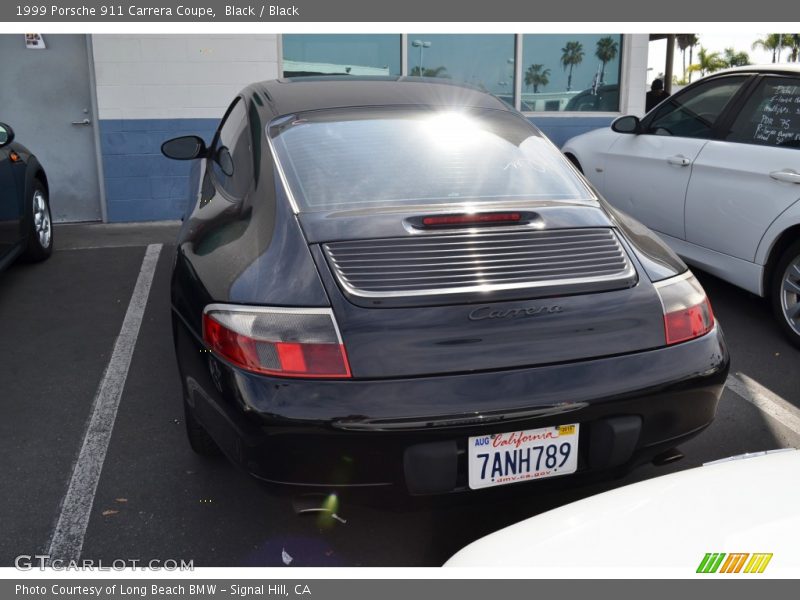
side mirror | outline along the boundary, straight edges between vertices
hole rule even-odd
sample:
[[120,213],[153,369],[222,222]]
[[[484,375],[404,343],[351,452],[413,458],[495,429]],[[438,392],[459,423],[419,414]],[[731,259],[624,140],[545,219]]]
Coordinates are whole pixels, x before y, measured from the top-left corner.
[[11,143],[14,139],[15,135],[13,129],[8,125],[4,123],[0,123],[0,147],[6,146]]
[[640,120],[637,116],[628,115],[617,118],[611,125],[611,128],[614,132],[628,134],[638,134],[640,131]]
[[207,148],[203,139],[198,136],[192,135],[174,138],[164,142],[161,146],[161,153],[168,158],[176,160],[191,160],[205,157],[207,153]]

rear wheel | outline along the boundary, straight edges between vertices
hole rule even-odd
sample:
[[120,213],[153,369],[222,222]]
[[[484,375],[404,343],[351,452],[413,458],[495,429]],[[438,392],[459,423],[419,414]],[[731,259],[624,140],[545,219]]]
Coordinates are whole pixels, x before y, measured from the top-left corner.
[[205,429],[197,420],[194,414],[194,410],[189,406],[188,402],[184,398],[184,406],[186,430],[189,443],[193,451],[199,455],[206,457],[213,457],[218,456],[222,453],[219,448]]
[[788,338],[795,346],[800,347],[800,240],[791,245],[782,255],[776,266],[771,283],[771,299],[774,313],[778,321]]
[[35,179],[31,195],[27,203],[28,211],[28,236],[27,245],[23,254],[23,259],[33,262],[41,261],[46,259],[52,254],[53,242],[52,221],[47,192],[44,185]]

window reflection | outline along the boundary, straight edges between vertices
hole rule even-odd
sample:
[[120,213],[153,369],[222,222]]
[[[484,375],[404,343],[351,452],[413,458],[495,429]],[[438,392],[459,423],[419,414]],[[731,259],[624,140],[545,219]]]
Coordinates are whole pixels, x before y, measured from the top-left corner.
[[283,35],[283,77],[331,75],[376,76],[400,76],[401,42],[401,35],[295,34],[297,35]]
[[579,200],[587,198],[587,189],[559,153],[534,128],[512,113],[494,110],[442,110],[417,107],[413,108],[340,109],[311,111],[284,126],[270,129],[276,153],[302,212],[361,206],[407,206],[430,203],[468,205],[474,203],[540,198]]
[[522,90],[521,95],[522,109],[533,111],[606,111],[613,112],[619,110],[619,87],[622,41],[620,34],[535,34],[523,36]]
[[479,34],[473,35],[451,34],[430,34],[408,33],[408,75],[445,78],[461,83],[466,83],[495,94],[513,106],[515,60],[515,43],[513,34]]
[[[434,34],[408,33],[407,38],[407,75],[447,79],[460,83],[465,83],[494,94],[510,105],[514,106],[515,76],[521,77],[520,109],[525,112],[573,111],[617,112],[619,108],[622,34],[527,34],[521,36],[522,65],[515,65],[515,34]],[[401,35],[323,34],[283,35],[283,76],[288,77],[331,75],[376,76],[401,76]]]

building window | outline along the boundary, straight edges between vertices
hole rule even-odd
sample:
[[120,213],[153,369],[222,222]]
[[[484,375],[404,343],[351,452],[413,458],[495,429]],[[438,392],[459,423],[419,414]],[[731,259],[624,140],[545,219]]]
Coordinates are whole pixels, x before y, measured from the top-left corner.
[[401,35],[321,34],[282,35],[283,43],[283,77],[331,75],[376,76],[399,76],[401,72]]
[[620,70],[622,47],[622,36],[618,34],[530,34],[523,36],[522,44],[521,87],[521,110],[534,112],[574,111],[619,112],[620,82]]
[[515,36],[511,34],[478,34],[474,35],[409,33],[407,39],[408,75],[445,78],[461,83],[466,83],[492,93],[513,106],[515,65]]
[[[620,90],[622,34],[527,34],[521,36],[522,64],[515,65],[515,34],[434,34],[408,33],[407,38],[406,75],[434,77],[468,84],[494,94],[510,105],[514,105],[515,77],[520,77],[520,109],[524,112],[618,112],[620,108]],[[283,38],[283,57],[282,72],[284,77],[331,75],[377,76],[401,76],[401,36],[384,34],[285,34]]]

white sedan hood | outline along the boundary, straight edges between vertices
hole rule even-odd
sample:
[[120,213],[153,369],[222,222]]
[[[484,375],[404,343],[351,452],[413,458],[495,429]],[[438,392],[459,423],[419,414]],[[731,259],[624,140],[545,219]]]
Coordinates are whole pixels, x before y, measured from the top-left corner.
[[489,535],[469,545],[450,559],[445,566],[508,566],[515,567],[593,569],[657,569],[684,576],[693,576],[706,553],[773,553],[768,571],[773,575],[800,575],[800,451],[788,450],[744,456],[648,480],[603,493],[542,514]]

